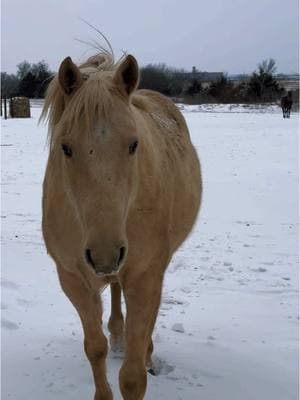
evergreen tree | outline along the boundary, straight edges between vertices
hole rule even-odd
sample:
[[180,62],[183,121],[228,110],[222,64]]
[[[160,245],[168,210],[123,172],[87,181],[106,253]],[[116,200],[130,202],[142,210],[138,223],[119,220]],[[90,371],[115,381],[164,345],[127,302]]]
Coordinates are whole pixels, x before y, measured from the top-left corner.
[[45,92],[48,85],[50,81],[53,76],[53,74],[49,69],[49,67],[47,63],[43,60],[37,64],[33,64],[31,70],[33,74],[35,77],[35,96],[39,98],[45,97],[44,96]]
[[19,86],[19,94],[26,97],[31,98],[37,97],[36,96],[36,83],[35,76],[31,73],[33,72],[28,72],[21,80]]
[[17,65],[17,76],[20,81],[31,71],[31,64],[27,61],[23,61]]
[[44,60],[35,64],[31,64],[25,60],[17,66],[17,75],[19,79],[19,94],[31,98],[40,98],[44,97],[45,92],[48,85],[53,75],[49,68],[48,64]]
[[248,94],[253,100],[258,101],[271,101],[275,100],[279,98],[282,92],[277,81],[276,80],[274,75],[276,71],[275,60],[273,59],[269,59],[261,62],[258,66],[257,71],[253,72],[250,78],[248,85]]
[[207,89],[207,95],[218,101],[230,101],[232,97],[234,89],[232,82],[229,81],[228,77],[224,74],[222,74],[220,78],[219,78],[215,81],[211,83]]
[[1,72],[1,91],[2,97],[9,97],[14,96],[18,94],[18,91],[19,81],[16,75],[12,74],[8,74],[5,72]]
[[199,93],[201,92],[202,88],[201,82],[198,79],[194,78],[189,82],[189,83],[185,91],[185,94],[189,96],[193,97]]

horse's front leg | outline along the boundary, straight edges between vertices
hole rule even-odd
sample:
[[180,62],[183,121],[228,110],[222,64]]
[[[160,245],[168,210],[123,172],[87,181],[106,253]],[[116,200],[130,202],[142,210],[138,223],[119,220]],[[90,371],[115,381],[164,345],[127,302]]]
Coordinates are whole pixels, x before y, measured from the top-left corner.
[[70,273],[58,266],[58,273],[61,285],[63,290],[74,306],[76,308],[82,323],[84,334],[84,346],[86,354],[90,362],[92,368],[96,389],[95,400],[112,400],[113,398],[111,390],[106,378],[106,368],[105,363],[107,352],[107,340],[103,333],[101,325],[102,315],[102,308],[99,293],[90,288],[88,283],[80,273]]
[[163,273],[157,273],[152,265],[147,271],[137,278],[133,278],[125,276],[124,280],[123,287],[127,310],[125,328],[126,349],[124,361],[119,374],[120,387],[124,400],[143,400],[146,389],[147,381],[146,363],[152,351],[152,344],[151,337],[160,304],[163,277]]
[[109,319],[108,326],[110,333],[110,344],[111,350],[116,352],[124,350],[124,320],[122,312],[121,303],[121,288],[119,282],[115,282],[110,284],[111,292],[111,315]]

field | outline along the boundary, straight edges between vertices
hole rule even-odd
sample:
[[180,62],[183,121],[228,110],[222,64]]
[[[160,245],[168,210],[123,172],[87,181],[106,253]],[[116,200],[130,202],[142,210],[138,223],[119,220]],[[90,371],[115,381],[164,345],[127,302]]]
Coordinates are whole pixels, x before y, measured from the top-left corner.
[[[146,400],[298,400],[298,394],[298,238],[298,138],[299,116],[293,113],[290,119],[283,119],[277,107],[210,106],[181,106],[188,123],[192,138],[202,162],[204,185],[203,206],[193,233],[173,258],[166,275],[163,298],[154,335],[156,376],[149,375]],[[37,103],[32,110],[33,117],[29,119],[2,120],[2,280],[1,322],[2,326],[2,400],[73,400],[92,399],[94,390],[90,367],[83,352],[81,327],[77,315],[59,287],[54,264],[46,253],[41,234],[41,188],[47,155],[46,126],[36,126],[41,109]],[[118,388],[118,373],[122,359],[109,352],[108,361],[108,374],[116,399],[121,399]],[[109,307],[109,288],[103,293],[105,330]]]

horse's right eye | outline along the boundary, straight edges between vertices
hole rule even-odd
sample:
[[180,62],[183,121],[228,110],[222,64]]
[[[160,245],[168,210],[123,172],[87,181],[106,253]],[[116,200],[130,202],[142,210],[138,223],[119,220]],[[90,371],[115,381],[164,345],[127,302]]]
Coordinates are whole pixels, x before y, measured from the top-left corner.
[[65,144],[62,144],[61,147],[64,153],[67,157],[72,157],[72,151],[71,147]]
[[137,140],[135,141],[129,145],[129,154],[132,155],[135,153],[138,146],[138,142]]

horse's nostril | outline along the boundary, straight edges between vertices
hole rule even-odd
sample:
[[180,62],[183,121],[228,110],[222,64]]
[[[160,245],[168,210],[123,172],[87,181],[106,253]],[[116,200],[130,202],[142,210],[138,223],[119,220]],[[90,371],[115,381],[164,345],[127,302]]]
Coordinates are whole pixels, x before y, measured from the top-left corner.
[[121,247],[120,250],[119,257],[117,263],[118,267],[121,264],[124,258],[126,252],[126,248],[125,247]]
[[94,267],[95,267],[95,263],[94,262],[91,254],[91,250],[90,249],[86,249],[85,252],[85,256],[86,260],[88,263],[89,264]]

